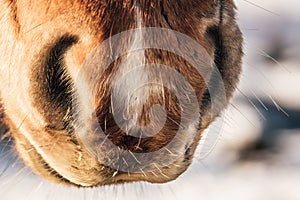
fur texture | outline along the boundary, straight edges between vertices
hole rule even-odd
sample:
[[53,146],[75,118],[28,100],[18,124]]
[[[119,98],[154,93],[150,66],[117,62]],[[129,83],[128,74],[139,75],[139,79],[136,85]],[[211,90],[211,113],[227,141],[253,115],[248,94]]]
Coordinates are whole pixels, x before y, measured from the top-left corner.
[[[189,62],[179,56],[165,50],[149,49],[123,56],[115,60],[98,78],[95,98],[93,102],[94,107],[84,108],[84,95],[78,95],[76,100],[79,110],[78,117],[90,130],[84,129],[90,145],[94,145],[98,157],[88,149],[76,129],[80,124],[74,117],[72,107],[73,96],[79,88],[75,81],[85,61],[92,50],[110,37],[125,31],[147,27],[165,28],[185,34],[201,45],[217,66],[221,74],[226,92],[226,105],[230,99],[237,85],[241,68],[242,46],[242,36],[235,20],[235,7],[232,0],[179,0],[175,1],[167,0],[97,0],[67,0],[63,1],[47,0],[0,0],[0,21],[1,25],[0,46],[0,68],[1,96],[5,120],[13,134],[18,152],[25,162],[37,173],[46,178],[57,182],[81,186],[94,186],[135,181],[147,181],[155,183],[161,183],[173,180],[187,169],[202,133],[216,117],[212,112],[210,96],[204,79]],[[189,127],[179,127],[182,110],[188,109],[181,106],[179,98],[167,88],[151,85],[136,93],[136,101],[130,102],[126,115],[120,124],[139,124],[138,128],[130,128],[131,134],[121,129],[114,116],[119,110],[114,108],[112,100],[113,87],[122,76],[130,71],[133,65],[144,65],[147,64],[159,64],[168,66],[185,77],[197,97],[199,109],[198,115],[186,117]],[[146,154],[163,148],[173,140],[178,131],[182,131],[182,137],[170,147],[169,152],[151,160],[150,165],[160,160],[168,161],[172,153],[177,151],[181,153],[175,161],[166,166],[158,166],[153,170],[147,171],[142,168],[138,171],[126,172],[106,166],[105,162],[114,162],[122,156],[105,145],[99,145],[107,139],[124,151],[139,154]],[[169,74],[163,70],[159,73],[151,68],[146,67],[137,74],[127,77],[125,84],[118,87],[121,101],[136,82],[161,81]],[[139,42],[147,41],[147,37],[136,34],[131,41],[119,41],[113,44],[112,49],[130,49],[139,45]],[[155,118],[164,117],[160,112],[153,115],[151,108],[159,103],[166,112],[166,121],[161,128]],[[163,40],[166,44],[188,49],[188,45],[177,43],[168,44],[168,40],[176,38],[175,34],[171,33]],[[125,157],[122,165],[137,166],[139,162],[133,157]],[[99,124],[105,135],[98,134],[94,122],[89,119],[90,115],[95,115]],[[149,136],[143,127],[148,127],[152,130],[159,130],[157,134]],[[215,81],[212,75],[209,85]],[[103,56],[112,54],[103,51]],[[110,160],[103,160],[106,155]],[[186,95],[191,91],[185,89]],[[179,80],[175,75],[174,80]],[[192,139],[187,137],[193,135]],[[99,59],[99,63],[104,61]]]

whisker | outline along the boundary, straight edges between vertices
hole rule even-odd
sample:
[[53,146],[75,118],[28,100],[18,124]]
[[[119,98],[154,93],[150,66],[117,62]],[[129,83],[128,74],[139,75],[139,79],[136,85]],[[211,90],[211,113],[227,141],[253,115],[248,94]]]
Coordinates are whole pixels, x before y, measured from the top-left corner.
[[163,173],[163,172],[156,163],[152,163],[155,167],[156,168],[158,169],[159,173],[163,176],[168,179],[170,179],[170,177]]
[[[9,140],[11,136],[11,132],[10,131],[6,131],[0,138],[0,142],[8,138]],[[0,121],[0,123],[1,123],[1,122]]]
[[245,96],[244,97],[255,109],[262,118],[265,122],[266,120],[266,119],[262,112],[261,112],[251,99],[246,95],[238,88],[236,89],[243,95],[241,96]]
[[130,150],[129,152],[136,161],[137,162],[139,163],[137,164],[142,164]]
[[251,122],[252,121],[248,119],[236,106],[232,103],[229,104],[242,115],[254,128],[257,128],[255,124]]
[[[55,19],[59,18],[60,17],[69,12],[68,10],[64,10],[61,14],[60,12],[60,15],[58,15],[54,17],[53,17],[47,21],[46,22],[35,25],[27,30],[23,31],[26,33],[28,33],[41,26],[51,22]],[[46,12],[48,12],[47,10]]]
[[16,154],[15,153],[14,151],[10,149],[10,150],[5,151],[7,152],[2,151],[1,153],[1,157],[0,161],[2,162],[6,162],[4,161],[8,158],[14,158],[12,157]]
[[177,157],[178,155],[175,154],[166,147],[164,147],[165,150],[170,153],[171,156]]
[[33,198],[31,197],[35,195],[34,194],[38,193],[38,192],[42,187],[44,183],[44,182],[41,181],[35,188],[34,186],[32,190],[27,196],[27,197],[29,200]]
[[19,131],[25,121],[29,115],[28,113],[24,118],[19,125],[18,125],[16,130]]
[[[7,186],[11,185],[8,183],[15,181],[20,182],[16,180],[18,179],[16,178],[19,177],[28,170],[28,168],[29,167],[25,166],[23,167],[16,173],[10,176],[8,180],[5,181],[0,183],[1,188],[5,187],[3,186]],[[19,181],[20,178],[18,178]]]
[[143,176],[147,177],[146,173],[144,172],[142,168],[140,168],[140,170],[143,175]]
[[156,177],[160,177],[153,171],[150,172]]
[[8,162],[5,167],[0,173],[0,177],[2,177],[8,169],[10,167],[10,163]]
[[262,49],[258,49],[259,53],[259,55],[263,56],[270,59],[276,64],[284,69],[289,73],[291,74],[292,73],[286,66],[282,64],[274,58],[264,51]]
[[261,6],[251,1],[246,0],[242,0],[245,2],[251,5],[261,9],[267,12],[276,16],[280,17],[280,14],[276,13]]
[[277,109],[277,110],[283,112],[288,118],[289,116],[289,114],[275,101],[273,97],[269,95],[269,97]]
[[268,110],[268,109],[264,103],[262,101],[255,93],[255,92],[251,90],[252,93],[259,102],[263,107],[267,112]]

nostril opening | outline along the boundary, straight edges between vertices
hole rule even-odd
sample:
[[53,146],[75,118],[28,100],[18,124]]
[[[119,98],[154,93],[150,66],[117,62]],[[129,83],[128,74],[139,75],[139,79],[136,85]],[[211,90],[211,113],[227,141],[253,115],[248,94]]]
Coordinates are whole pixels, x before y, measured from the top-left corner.
[[66,35],[61,37],[43,53],[40,55],[42,55],[36,66],[32,75],[31,87],[33,102],[40,112],[44,118],[47,124],[48,124],[46,128],[51,129],[62,130],[67,128],[71,113],[72,92],[74,92],[74,87],[73,82],[71,78],[65,65],[64,58],[66,52],[70,49],[72,45],[76,44],[78,40],[76,36]]
[[77,38],[74,36],[62,36],[49,51],[46,57],[45,65],[44,70],[44,89],[46,94],[51,100],[58,104],[61,104],[70,102],[69,99],[70,90],[73,84],[71,79],[66,68],[64,60],[64,56],[68,49],[77,42]]
[[192,149],[190,145],[187,144],[185,147],[184,160],[184,162],[189,162],[190,161],[192,157],[191,158],[191,153]]

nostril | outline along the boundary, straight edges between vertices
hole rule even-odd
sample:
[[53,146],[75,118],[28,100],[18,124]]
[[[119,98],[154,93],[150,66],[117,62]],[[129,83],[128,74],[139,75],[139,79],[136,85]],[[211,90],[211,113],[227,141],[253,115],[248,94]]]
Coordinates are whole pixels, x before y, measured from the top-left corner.
[[66,68],[64,61],[64,57],[69,48],[73,45],[78,41],[77,37],[69,35],[65,35],[60,38],[43,53],[38,63],[35,68],[31,78],[32,79],[31,83],[32,83],[31,87],[33,102],[37,107],[47,123],[48,124],[46,128],[60,130],[65,129],[68,125],[69,120],[65,120],[71,115],[70,111],[72,99],[72,93],[74,90],[73,82]]
[[186,145],[185,148],[184,158],[184,162],[189,162],[191,160],[192,156],[191,153],[192,155],[192,147],[190,145]]

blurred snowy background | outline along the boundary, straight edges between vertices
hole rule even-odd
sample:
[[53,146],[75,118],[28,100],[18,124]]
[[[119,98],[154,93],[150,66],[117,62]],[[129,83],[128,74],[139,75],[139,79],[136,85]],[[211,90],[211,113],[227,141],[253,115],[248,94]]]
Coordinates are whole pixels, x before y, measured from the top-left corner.
[[[212,199],[251,200],[295,200],[300,199],[300,68],[300,1],[292,0],[279,1],[271,0],[235,0],[239,11],[238,20],[245,37],[245,46],[244,69],[240,86],[232,103],[224,115],[225,122],[217,145],[212,152],[205,157],[196,156],[192,165],[185,174],[175,181],[167,184],[157,185],[142,183],[131,184],[120,186],[86,189],[69,188],[50,183],[38,177],[25,167],[10,148],[11,143],[7,138],[2,144],[0,151],[0,200],[24,199],[33,200],[55,199],[64,200],[72,199],[76,200],[87,199],[199,199],[208,200]],[[1,132],[5,132],[5,127],[0,127]]]

